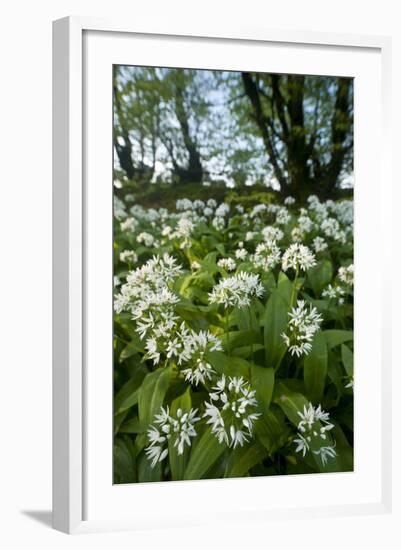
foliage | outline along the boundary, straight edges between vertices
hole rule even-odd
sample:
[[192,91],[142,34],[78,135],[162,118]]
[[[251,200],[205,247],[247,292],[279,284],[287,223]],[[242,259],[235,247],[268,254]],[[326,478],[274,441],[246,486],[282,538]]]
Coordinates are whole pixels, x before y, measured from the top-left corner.
[[114,328],[114,482],[119,483],[170,480],[295,474],[353,470],[353,214],[351,201],[321,202],[313,195],[301,209],[291,197],[279,205],[271,201],[240,204],[240,200],[218,204],[213,198],[205,201],[182,199],[173,208],[144,208],[128,199],[115,199],[114,247],[115,301]]

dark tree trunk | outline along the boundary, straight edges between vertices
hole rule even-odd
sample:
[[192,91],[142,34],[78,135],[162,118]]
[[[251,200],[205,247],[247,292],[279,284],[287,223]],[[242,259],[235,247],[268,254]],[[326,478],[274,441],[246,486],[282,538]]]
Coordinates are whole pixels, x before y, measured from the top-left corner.
[[113,139],[114,145],[119,161],[121,167],[125,172],[129,180],[134,178],[135,170],[132,158],[132,145],[130,140],[128,131],[126,127],[122,111],[121,104],[120,94],[115,81],[114,83],[113,92],[114,90],[114,97],[115,113],[118,119],[120,129],[120,133],[116,131],[116,125],[114,125]]
[[[305,86],[305,76],[286,76],[284,96],[281,87],[284,76],[271,74],[269,82],[271,89],[271,96],[261,91],[259,78],[268,78],[244,72],[242,78],[245,93],[251,104],[253,117],[262,138],[276,178],[280,184],[282,196],[291,194],[302,203],[311,192],[323,198],[334,197],[339,190],[338,183],[346,155],[352,145],[347,144],[347,137],[352,127],[352,120],[349,114],[349,102],[351,78],[339,78],[331,124],[331,152],[329,161],[322,161],[315,147],[316,135],[309,135],[305,124],[304,102]],[[266,101],[270,106],[269,110],[265,109]]]
[[180,82],[176,82],[175,93],[175,108],[176,114],[180,127],[185,148],[188,154],[188,162],[185,167],[179,166],[175,161],[174,172],[178,179],[179,183],[198,183],[202,182],[203,176],[203,170],[200,153],[198,151],[196,142],[191,138],[188,117],[185,107],[184,100],[184,91]]

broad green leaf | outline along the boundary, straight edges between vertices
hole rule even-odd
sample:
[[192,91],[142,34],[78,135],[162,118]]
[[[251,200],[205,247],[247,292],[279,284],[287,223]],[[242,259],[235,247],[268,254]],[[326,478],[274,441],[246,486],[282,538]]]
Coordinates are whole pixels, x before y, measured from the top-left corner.
[[274,453],[279,449],[284,446],[287,442],[290,431],[290,429],[286,422],[285,416],[282,410],[276,405],[272,405],[266,413],[255,422],[254,430],[255,436],[260,443],[268,450],[270,454]]
[[252,386],[256,391],[256,397],[262,411],[266,412],[269,408],[273,393],[275,374],[273,368],[263,367],[253,364],[251,366],[251,382]]
[[114,399],[114,408],[115,414],[120,414],[134,405],[138,403],[139,391],[138,386],[139,388],[140,382],[135,379],[130,379],[119,391],[116,395]]
[[307,279],[307,283],[313,291],[316,297],[320,297],[322,290],[332,281],[333,273],[332,263],[326,259],[319,262],[313,267],[308,270]]
[[128,413],[128,410],[127,410],[123,412],[114,416],[113,418],[114,434],[117,434],[120,430],[120,428],[124,420]]
[[239,347],[232,351],[232,355],[236,357],[244,358],[245,359],[250,358],[256,354],[256,352],[261,351],[259,350],[264,350],[264,345],[260,344],[252,344],[252,345],[241,347]]
[[274,396],[274,400],[279,406],[283,411],[289,420],[297,427],[300,421],[300,417],[298,413],[302,413],[304,406],[308,406],[309,403],[306,397],[300,393],[292,392],[283,384],[280,382],[276,384]]
[[233,331],[223,335],[220,338],[224,349],[229,349],[231,353],[238,347],[242,347],[254,343],[262,344],[262,336],[260,330],[241,330],[239,331]]
[[120,430],[119,428],[120,433],[133,433],[137,434],[142,432],[142,428],[140,423],[138,417],[134,417],[122,423]]
[[243,376],[249,380],[251,363],[244,359],[239,357],[228,356],[221,352],[206,352],[205,357],[215,370],[219,374],[224,374],[227,376]]
[[120,362],[121,362],[137,353],[144,353],[145,349],[143,342],[140,339],[138,335],[135,336],[137,337],[133,337],[123,350],[120,355]]
[[[169,439],[169,461],[172,478],[174,480],[183,480],[189,454],[189,449],[185,446],[183,455],[178,455],[177,449],[174,445],[175,439],[174,437]],[[188,388],[183,395],[180,396],[173,401],[170,408],[170,414],[175,418],[178,410],[181,409],[184,413],[190,411],[192,403],[191,400],[191,388],[189,385]]]
[[323,395],[327,373],[328,354],[326,340],[322,333],[318,332],[314,337],[311,351],[306,356],[304,360],[304,381],[307,394],[311,401],[316,404],[320,403]]
[[332,329],[330,330],[326,330],[322,332],[326,340],[329,350],[343,343],[348,341],[353,340],[353,331]]
[[265,313],[264,332],[265,356],[266,366],[271,367],[276,366],[285,351],[286,347],[281,334],[286,331],[288,319],[288,304],[280,293],[276,290],[272,294],[268,301]]
[[225,449],[225,445],[219,443],[215,435],[211,433],[211,428],[208,428],[203,434],[192,450],[188,464],[185,473],[184,479],[188,480],[195,479],[201,479],[206,474],[208,470],[224,451]]
[[343,344],[341,347],[341,355],[343,364],[345,369],[348,376],[352,376],[353,374],[353,353],[349,348],[349,347]]
[[289,306],[293,288],[293,282],[289,280],[287,276],[284,272],[280,272],[278,277],[277,290],[278,294],[282,297],[288,306]]
[[161,481],[162,477],[162,468],[164,464],[159,462],[152,468],[151,463],[144,452],[138,457],[138,482],[154,482]]
[[138,406],[139,418],[142,428],[146,429],[152,422],[155,414],[159,413],[161,407],[169,385],[172,374],[171,367],[162,368],[148,374],[145,378],[140,388],[139,395]]
[[128,440],[117,437],[114,441],[113,452],[113,477],[114,483],[132,483],[137,481],[136,476],[136,466],[134,453],[132,447]]
[[266,449],[258,443],[254,443],[254,444],[234,449],[231,454],[227,463],[225,475],[226,478],[233,477],[241,477],[246,475],[251,468],[263,460],[268,454]]

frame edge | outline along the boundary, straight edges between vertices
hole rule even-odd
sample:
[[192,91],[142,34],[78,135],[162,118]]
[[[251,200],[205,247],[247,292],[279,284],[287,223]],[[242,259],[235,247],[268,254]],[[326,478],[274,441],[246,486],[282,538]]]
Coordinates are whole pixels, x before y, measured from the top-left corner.
[[52,51],[52,85],[53,89],[52,120],[52,188],[53,192],[52,203],[53,208],[52,221],[53,233],[52,254],[53,304],[52,308],[53,346],[52,356],[53,422],[52,430],[53,440],[52,454],[53,470],[53,484],[52,495],[53,507],[52,520],[53,528],[68,533],[73,532],[82,522],[82,361],[82,164],[81,143],[82,139],[81,62],[81,39],[82,31],[76,19],[64,18],[53,23]]

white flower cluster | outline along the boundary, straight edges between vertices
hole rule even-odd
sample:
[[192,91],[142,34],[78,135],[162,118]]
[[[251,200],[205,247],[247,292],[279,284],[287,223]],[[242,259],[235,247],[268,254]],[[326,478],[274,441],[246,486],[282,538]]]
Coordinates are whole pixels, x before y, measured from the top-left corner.
[[135,218],[131,217],[127,217],[125,220],[120,223],[120,227],[122,232],[134,232],[138,226],[139,224],[137,220]]
[[176,327],[178,318],[175,314],[175,306],[180,299],[170,290],[168,285],[182,272],[181,266],[176,265],[176,260],[167,254],[156,256],[127,275],[127,282],[120,288],[120,293],[115,296],[114,308],[117,313],[124,311],[130,312],[134,321],[136,321],[136,330],[142,339],[150,334],[150,341],[147,342],[148,352],[156,364],[160,358],[155,345],[156,339],[160,337],[168,338]]
[[345,231],[341,229],[338,220],[334,218],[326,218],[321,225],[321,229],[326,237],[330,237],[339,242],[343,244],[346,242],[346,235]]
[[154,422],[159,427],[150,426],[147,432],[148,439],[150,443],[145,449],[146,456],[151,462],[151,467],[154,468],[158,462],[162,462],[168,455],[168,444],[169,440],[174,441],[173,446],[177,451],[177,455],[182,455],[186,446],[191,447],[191,439],[195,437],[197,433],[194,426],[201,418],[197,416],[197,409],[192,409],[188,412],[183,412],[182,409],[178,409],[175,418],[170,414],[167,406],[165,410],[162,406],[160,414],[155,415]]
[[235,261],[231,258],[221,258],[217,263],[218,267],[220,267],[226,270],[227,271],[235,271],[236,267],[236,265]]
[[323,290],[322,295],[322,297],[327,298],[330,300],[336,300],[340,305],[344,303],[344,299],[345,291],[341,286],[337,285],[333,286],[334,285],[330,284]]
[[221,280],[215,285],[209,295],[209,302],[212,303],[223,304],[225,308],[232,307],[246,307],[250,305],[252,297],[256,297],[260,298],[264,292],[264,288],[260,281],[259,275],[245,272],[240,272],[236,274]]
[[299,243],[295,243],[290,245],[284,253],[282,259],[282,267],[283,271],[287,271],[290,268],[294,269],[299,269],[305,271],[314,266],[316,263],[315,257],[308,247]]
[[327,433],[335,427],[329,420],[329,413],[322,411],[321,406],[315,408],[310,402],[308,407],[304,406],[303,412],[297,412],[301,419],[298,425],[298,431],[297,438],[294,439],[294,443],[297,445],[296,452],[301,452],[304,457],[311,449],[313,454],[319,456],[324,466],[327,462],[327,459],[336,457],[336,453],[334,445],[322,445],[321,441],[327,442]]
[[184,343],[187,355],[186,361],[187,365],[182,371],[184,378],[192,384],[197,385],[200,383],[205,384],[207,380],[211,380],[214,371],[212,367],[205,357],[205,354],[210,351],[223,351],[223,348],[219,339],[209,331],[204,331],[196,332],[192,330],[188,335]]
[[121,262],[132,264],[134,264],[138,261],[138,257],[134,250],[125,250],[121,252],[119,257]]
[[338,271],[338,274],[340,281],[349,286],[353,286],[354,282],[354,265],[352,264],[347,267],[340,267]]
[[316,253],[322,252],[328,248],[328,246],[326,242],[322,237],[318,236],[314,238],[313,241],[312,245]]
[[258,268],[262,268],[264,271],[268,271],[274,268],[280,261],[281,255],[280,250],[277,245],[275,241],[268,241],[258,244],[255,251],[255,253],[252,258],[253,265]]
[[211,401],[205,403],[206,409],[203,417],[208,418],[207,423],[211,425],[212,432],[217,438],[220,443],[224,443],[234,448],[238,445],[242,446],[252,435],[253,423],[261,415],[255,411],[258,404],[255,398],[255,390],[251,389],[250,385],[246,383],[242,377],[227,378],[223,375],[218,381],[209,395]]
[[272,226],[267,226],[263,228],[261,232],[263,236],[263,238],[266,242],[275,241],[279,241],[284,238],[284,234],[282,230],[276,227]]
[[236,259],[241,260],[245,260],[246,256],[247,258],[248,253],[246,249],[242,247],[235,250],[235,255]]
[[312,347],[311,343],[315,334],[319,330],[322,318],[318,313],[315,307],[307,308],[304,300],[297,300],[297,306],[292,308],[288,315],[290,318],[287,328],[287,333],[282,333],[282,337],[291,354],[300,357],[301,355],[309,353]]
[[291,216],[289,212],[286,207],[280,207],[276,214],[276,223],[280,225],[285,225],[289,223],[291,219]]
[[143,232],[138,235],[136,239],[138,243],[142,244],[142,243],[147,247],[151,247],[153,246],[155,241],[154,236],[147,232]]

